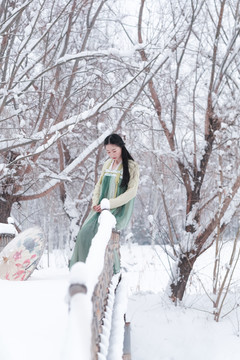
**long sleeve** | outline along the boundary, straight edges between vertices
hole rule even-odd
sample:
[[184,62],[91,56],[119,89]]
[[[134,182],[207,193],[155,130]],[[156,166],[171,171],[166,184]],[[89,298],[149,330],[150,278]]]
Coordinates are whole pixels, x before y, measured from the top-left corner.
[[124,193],[114,198],[109,199],[110,203],[110,209],[113,209],[121,206],[127,203],[131,200],[136,196],[139,182],[139,168],[137,163],[131,160],[129,160],[129,166],[130,178],[127,189]]

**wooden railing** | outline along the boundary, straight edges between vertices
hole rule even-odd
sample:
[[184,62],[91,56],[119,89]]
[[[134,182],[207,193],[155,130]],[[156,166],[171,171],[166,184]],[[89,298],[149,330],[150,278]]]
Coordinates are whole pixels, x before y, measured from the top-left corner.
[[[113,215],[106,210],[101,213],[98,232],[92,241],[92,243],[86,263],[78,263],[74,264],[71,270],[69,290],[69,325],[68,342],[65,356],[67,360],[77,359],[82,360],[95,360],[106,359],[107,349],[101,350],[101,346],[106,347],[108,343],[110,335],[110,330],[111,324],[107,325],[105,320],[106,310],[109,305],[110,292],[115,292],[112,288],[117,286],[120,279],[120,274],[114,276],[115,281],[114,285],[112,285],[116,255],[120,258],[119,233],[113,230],[116,221]],[[105,338],[104,344],[101,344],[103,338]]]

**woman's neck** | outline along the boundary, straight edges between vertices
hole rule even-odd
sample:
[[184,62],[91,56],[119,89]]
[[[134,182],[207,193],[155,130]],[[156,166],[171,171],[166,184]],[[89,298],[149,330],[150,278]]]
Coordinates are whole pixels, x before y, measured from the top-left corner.
[[120,159],[114,160],[113,159],[112,165],[112,169],[116,169],[120,164],[122,161],[121,157]]

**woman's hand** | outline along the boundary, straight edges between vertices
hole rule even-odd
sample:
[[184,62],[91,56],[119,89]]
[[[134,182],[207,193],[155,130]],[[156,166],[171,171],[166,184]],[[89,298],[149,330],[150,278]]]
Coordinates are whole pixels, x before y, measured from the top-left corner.
[[99,205],[95,205],[93,208],[93,210],[97,212],[101,212],[101,206]]
[[101,212],[103,210],[110,210],[110,203],[108,199],[107,198],[103,198],[105,199],[102,199],[100,204],[98,205],[93,206],[93,210],[97,212]]

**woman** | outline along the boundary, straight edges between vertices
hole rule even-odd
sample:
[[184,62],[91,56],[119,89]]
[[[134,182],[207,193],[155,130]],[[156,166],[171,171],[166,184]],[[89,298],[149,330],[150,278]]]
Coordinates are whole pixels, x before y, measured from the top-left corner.
[[[73,254],[70,263],[70,268],[76,261],[81,261],[85,262],[91,245],[92,240],[98,229],[98,218],[100,213],[103,209],[103,203],[105,209],[108,208],[116,218],[116,229],[120,230],[126,227],[130,219],[133,209],[134,199],[136,195],[139,181],[139,169],[137,164],[127,150],[121,137],[116,134],[110,134],[104,141],[104,145],[109,158],[104,164],[102,170],[100,178],[95,187],[92,200],[92,210],[87,218],[78,234]],[[104,200],[101,205],[102,198]]]

